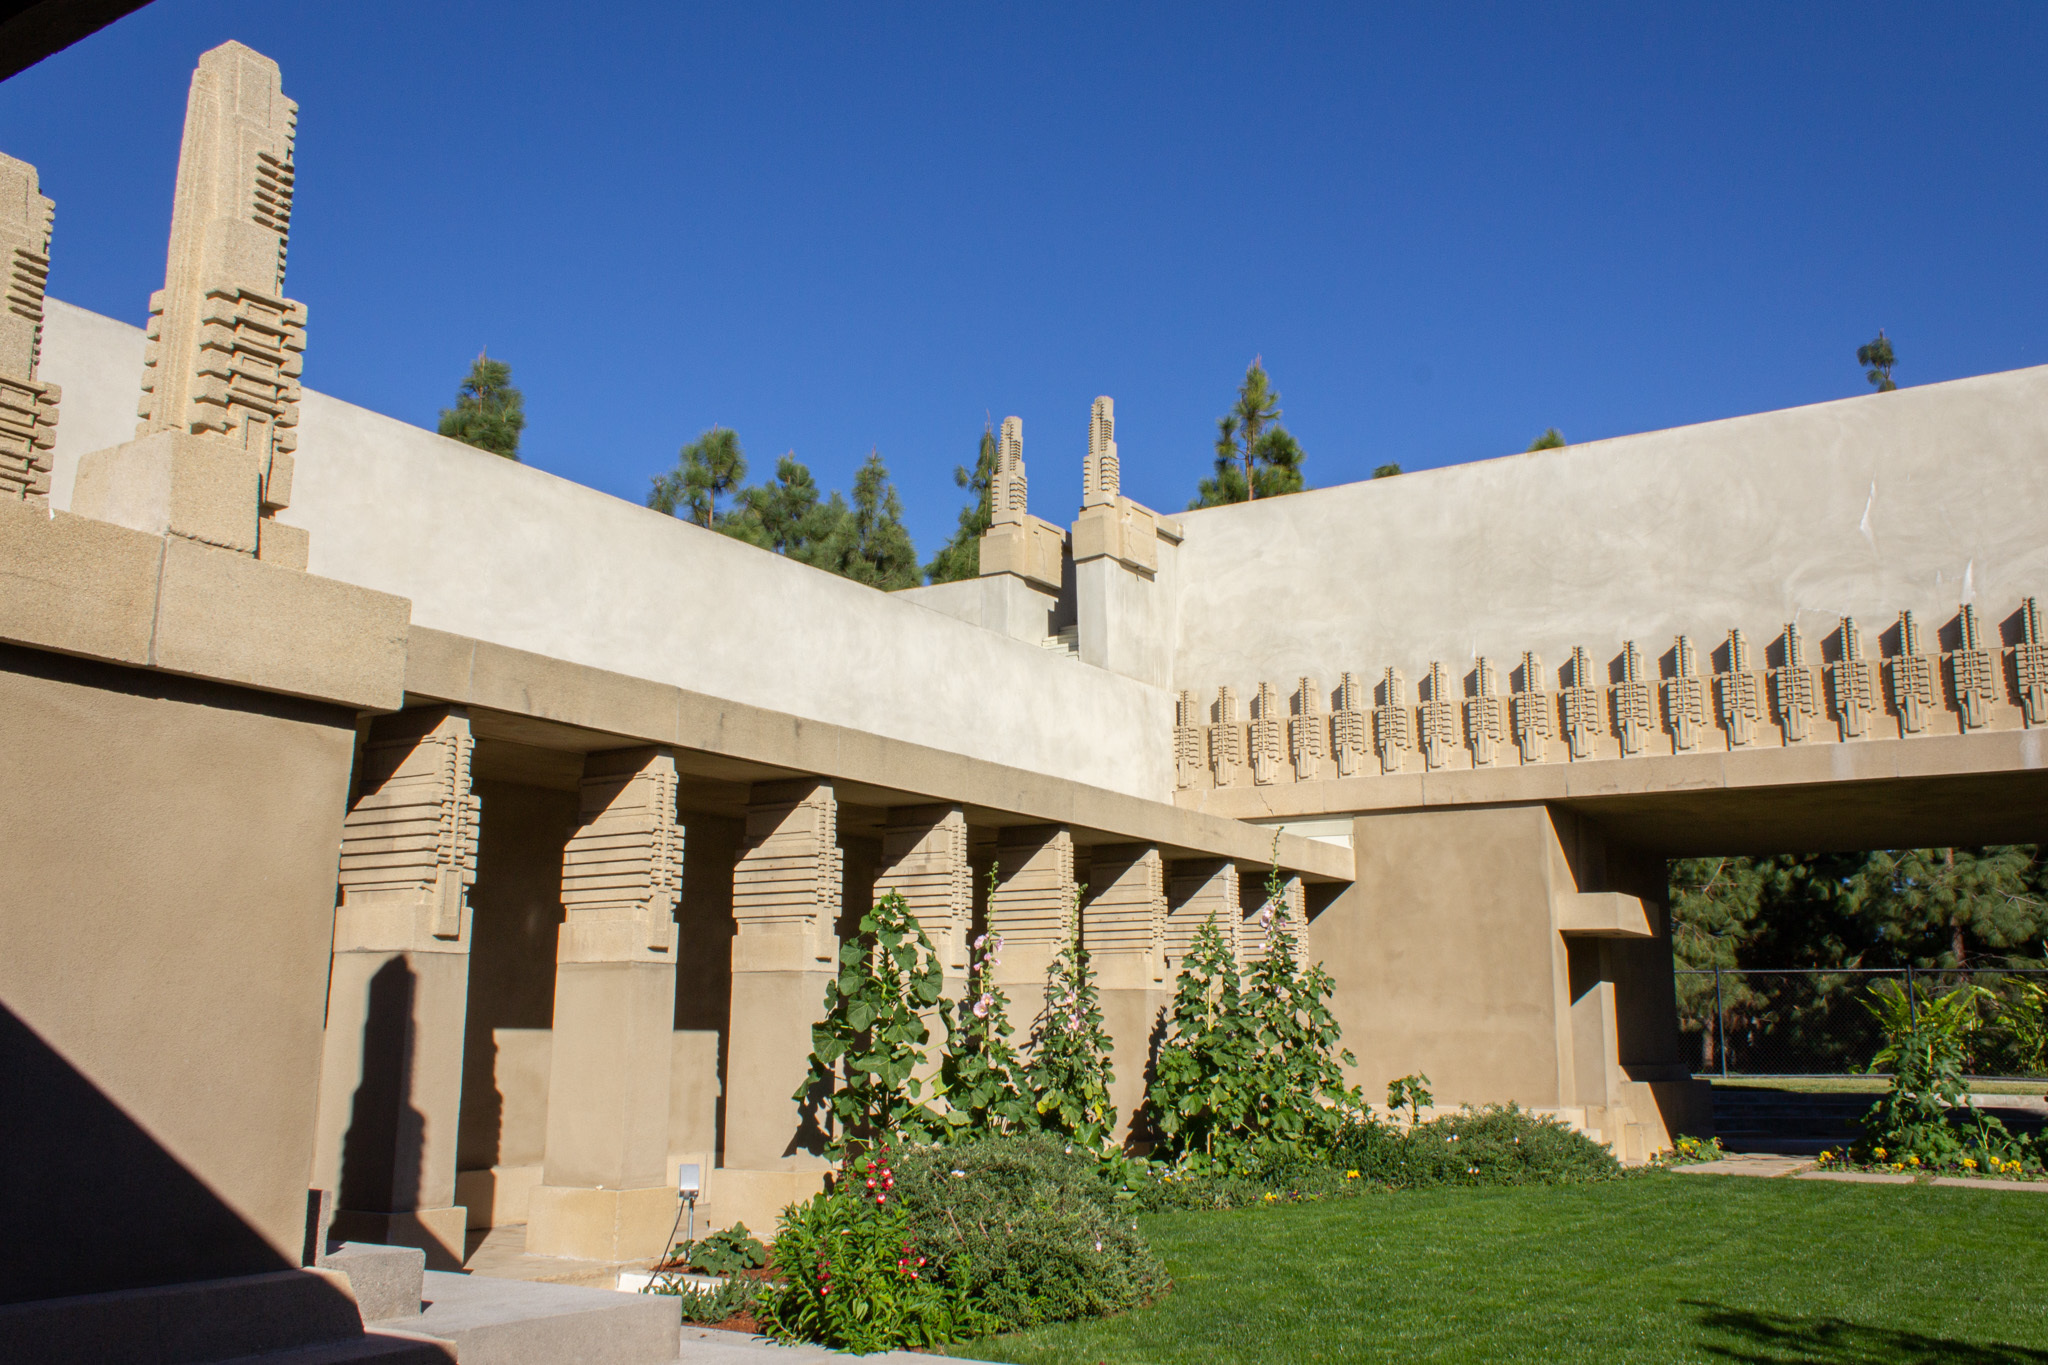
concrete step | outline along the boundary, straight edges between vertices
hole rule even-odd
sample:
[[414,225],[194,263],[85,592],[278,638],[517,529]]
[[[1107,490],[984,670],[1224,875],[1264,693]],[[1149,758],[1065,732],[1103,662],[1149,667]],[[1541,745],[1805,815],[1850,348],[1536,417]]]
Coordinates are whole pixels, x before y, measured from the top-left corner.
[[674,1298],[548,1283],[428,1271],[421,1291],[427,1307],[416,1317],[370,1324],[373,1331],[392,1330],[451,1344],[463,1365],[656,1365],[675,1361],[679,1350],[680,1306]]

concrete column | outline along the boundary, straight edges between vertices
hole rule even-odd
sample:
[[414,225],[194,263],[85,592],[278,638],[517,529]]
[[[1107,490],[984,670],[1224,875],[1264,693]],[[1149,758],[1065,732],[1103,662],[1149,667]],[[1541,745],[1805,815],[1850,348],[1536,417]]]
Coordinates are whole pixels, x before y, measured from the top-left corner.
[[837,804],[831,782],[807,778],[754,785],[750,792],[745,840],[734,871],[731,1012],[727,1041],[726,1107],[723,1166],[750,1171],[821,1171],[830,1166],[823,1153],[826,1136],[815,1108],[791,1102],[807,1071],[812,1025],[822,1018],[825,986],[836,974],[843,865],[837,838]]
[[359,760],[357,794],[344,824],[313,1181],[332,1195],[331,1237],[421,1247],[435,1269],[458,1269],[463,1259],[466,1211],[454,1202],[471,929],[466,887],[474,881],[478,806],[469,781],[473,743],[465,710],[444,707],[409,710],[375,720]]
[[1157,848],[1145,845],[1099,846],[1091,850],[1091,894],[1082,912],[1082,941],[1096,975],[1105,1023],[1114,1041],[1112,1098],[1125,1136],[1129,1136],[1148,1089],[1154,1041],[1172,1001],[1165,956],[1167,907],[1164,862]]
[[1172,862],[1168,876],[1168,911],[1165,930],[1165,949],[1169,971],[1176,977],[1197,933],[1212,917],[1226,944],[1242,963],[1240,877],[1235,864],[1223,859],[1185,859]]
[[997,847],[998,877],[987,911],[988,930],[1001,936],[1004,945],[995,978],[1010,1000],[1010,1017],[1022,1035],[1044,1006],[1044,979],[1053,958],[1074,933],[1075,849],[1071,833],[1065,826],[1012,826],[1000,830]]
[[562,898],[567,918],[559,931],[546,1142],[542,1179],[531,1195],[527,1242],[528,1253],[615,1262],[663,1252],[678,1202],[672,1173],[666,1170],[678,934],[674,913],[681,887],[683,831],[677,820],[677,776],[671,751],[647,746],[588,755],[581,784],[581,823],[563,853]]
[[876,903],[892,891],[902,895],[936,949],[946,976],[946,995],[957,1000],[965,990],[973,909],[973,874],[969,862],[967,823],[962,808],[954,804],[891,808],[884,831],[881,863],[873,890]]

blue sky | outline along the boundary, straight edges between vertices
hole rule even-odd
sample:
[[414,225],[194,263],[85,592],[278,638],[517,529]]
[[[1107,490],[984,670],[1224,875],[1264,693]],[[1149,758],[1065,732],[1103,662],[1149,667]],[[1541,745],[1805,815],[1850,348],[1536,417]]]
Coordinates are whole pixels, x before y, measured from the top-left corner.
[[1578,441],[1867,392],[1853,352],[1884,326],[1906,385],[2048,362],[2048,6],[1318,7],[800,6],[159,2],[0,86],[0,149],[36,163],[58,206],[52,293],[138,324],[159,282],[186,83],[200,51],[234,37],[278,59],[301,110],[298,195],[288,292],[310,305],[309,386],[429,427],[480,346],[511,363],[528,399],[528,462],[637,501],[683,442],[714,422],[736,428],[759,475],[788,449],[841,488],[872,445],[889,461],[922,554],[949,535],[961,500],[950,471],[971,456],[985,417],[1023,416],[1035,511],[1064,521],[1076,507],[1089,401],[1116,397],[1126,493],[1167,511],[1183,507],[1210,463],[1214,424],[1252,355],[1264,355],[1316,485],[1511,453],[1551,424]]

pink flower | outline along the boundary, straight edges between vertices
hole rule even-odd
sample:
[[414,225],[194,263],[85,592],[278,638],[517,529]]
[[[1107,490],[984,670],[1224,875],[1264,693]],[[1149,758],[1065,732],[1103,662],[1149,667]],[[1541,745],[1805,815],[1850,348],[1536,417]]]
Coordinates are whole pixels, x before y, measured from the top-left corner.
[[977,1018],[986,1018],[990,1007],[990,997],[985,994],[974,1004],[973,1011]]

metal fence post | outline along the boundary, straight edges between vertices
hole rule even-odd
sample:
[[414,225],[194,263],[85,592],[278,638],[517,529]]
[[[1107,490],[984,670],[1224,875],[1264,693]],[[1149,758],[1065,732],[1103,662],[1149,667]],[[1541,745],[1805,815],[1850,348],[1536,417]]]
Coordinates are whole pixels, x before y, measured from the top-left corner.
[[1725,1033],[1725,1016],[1722,999],[1721,970],[1717,963],[1715,971],[1716,1027],[1717,1050],[1719,1055],[1721,1077],[1726,1080],[1728,1073],[1727,1040]]
[[1905,988],[1909,1012],[1909,1026],[1917,1030],[1917,1009],[1914,991],[1913,968],[1909,961],[1905,969]]

